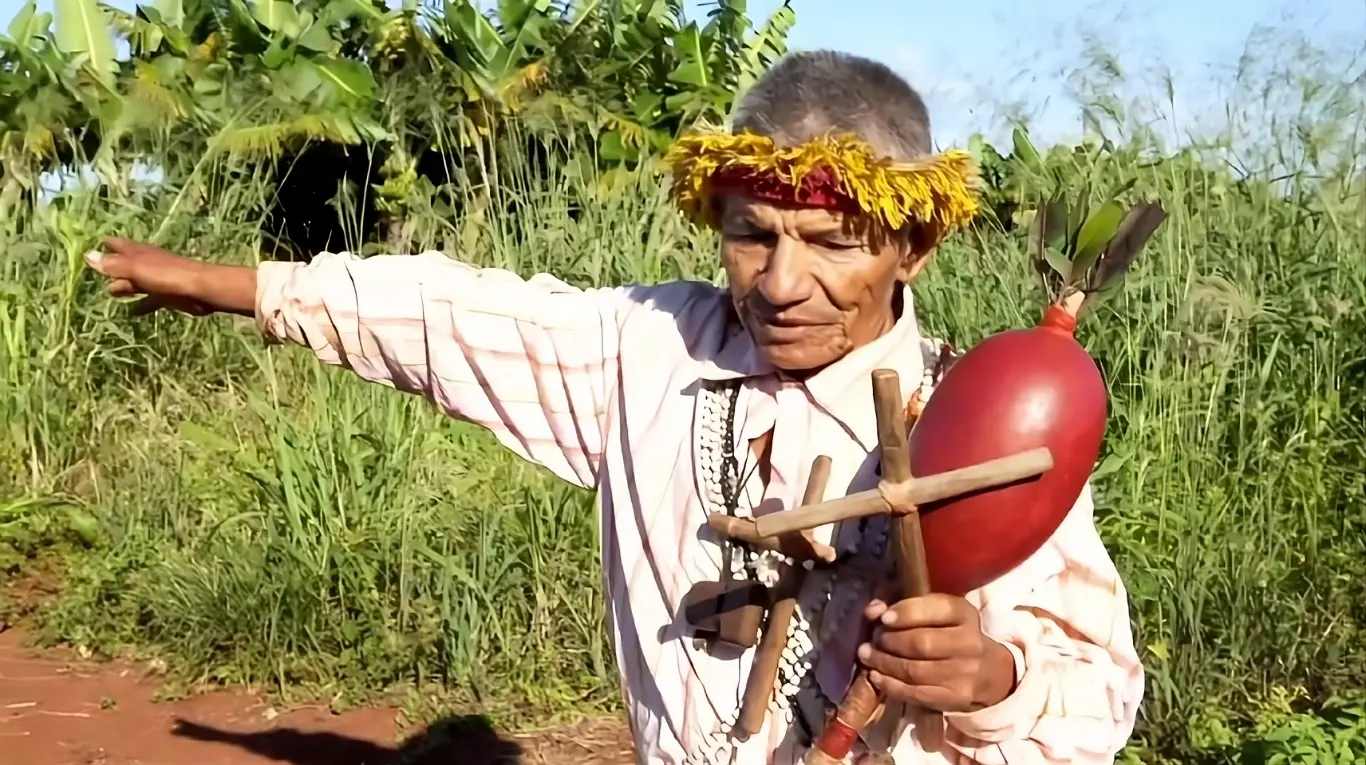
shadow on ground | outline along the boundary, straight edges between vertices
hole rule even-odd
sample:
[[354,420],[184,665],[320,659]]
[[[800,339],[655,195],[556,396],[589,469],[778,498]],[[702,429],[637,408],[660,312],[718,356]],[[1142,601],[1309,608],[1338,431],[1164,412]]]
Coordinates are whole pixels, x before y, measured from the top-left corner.
[[368,741],[328,732],[305,732],[289,729],[250,733],[238,733],[179,719],[174,730],[175,735],[199,741],[223,743],[290,765],[521,765],[523,750],[519,744],[498,734],[489,721],[481,716],[461,716],[438,721],[396,747],[387,747]]

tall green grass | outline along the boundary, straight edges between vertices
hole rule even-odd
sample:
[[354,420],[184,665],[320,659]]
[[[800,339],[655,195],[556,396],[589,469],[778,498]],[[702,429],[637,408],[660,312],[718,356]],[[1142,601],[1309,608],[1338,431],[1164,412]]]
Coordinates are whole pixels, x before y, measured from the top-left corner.
[[[6,354],[0,366],[0,560],[15,572],[44,549],[66,552],[69,571],[57,602],[35,615],[43,636],[111,652],[130,646],[162,658],[193,680],[259,683],[357,701],[387,688],[413,687],[516,719],[613,704],[616,682],[601,599],[591,498],[506,455],[485,432],[439,417],[423,402],[319,366],[303,349],[263,347],[245,322],[164,315],[131,320],[80,263],[101,235],[122,234],[216,261],[249,263],[263,251],[258,212],[272,185],[213,159],[181,186],[141,188],[125,198],[77,188],[0,224],[0,339]],[[1238,179],[1192,152],[1157,162],[1142,141],[1116,149],[1105,180],[1162,200],[1172,215],[1119,296],[1085,321],[1081,337],[1105,370],[1113,401],[1111,428],[1098,481],[1099,524],[1127,584],[1150,684],[1140,729],[1141,752],[1230,758],[1237,730],[1258,724],[1259,709],[1300,689],[1311,706],[1366,684],[1362,602],[1366,604],[1366,402],[1366,188],[1349,163],[1291,167],[1290,180]],[[512,155],[497,157],[499,183],[449,189],[454,216],[438,205],[417,208],[409,220],[410,250],[436,248],[478,264],[554,273],[582,285],[715,277],[714,240],[677,220],[657,179],[645,173],[585,179],[573,161],[533,174]],[[922,322],[961,345],[1037,318],[1040,306],[1019,236],[990,227],[961,236],[943,250],[916,292]]]

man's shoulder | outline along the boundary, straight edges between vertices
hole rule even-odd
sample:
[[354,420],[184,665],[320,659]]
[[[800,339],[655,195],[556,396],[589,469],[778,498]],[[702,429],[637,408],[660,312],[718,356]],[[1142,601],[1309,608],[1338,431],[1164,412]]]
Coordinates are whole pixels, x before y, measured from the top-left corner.
[[683,337],[691,337],[725,325],[728,320],[730,295],[725,289],[706,282],[686,280],[676,280],[652,285],[632,285],[620,288],[620,294],[626,301],[626,307],[622,314],[623,331],[629,327],[657,330],[671,326]]
[[667,363],[666,358],[676,357],[680,362],[710,357],[722,347],[734,328],[730,295],[726,289],[703,281],[678,280],[651,285],[638,285],[620,288],[626,303],[618,318],[623,354],[652,358],[657,363]]
[[636,307],[649,312],[661,312],[671,314],[724,304],[729,298],[728,291],[711,283],[698,280],[679,279],[653,284],[632,284],[619,288],[620,294]]

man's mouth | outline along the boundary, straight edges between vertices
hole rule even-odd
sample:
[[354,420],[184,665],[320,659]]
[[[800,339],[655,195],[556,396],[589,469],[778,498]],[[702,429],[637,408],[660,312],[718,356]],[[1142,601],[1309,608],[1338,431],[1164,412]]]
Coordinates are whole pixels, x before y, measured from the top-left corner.
[[796,317],[770,316],[758,316],[759,321],[763,324],[768,326],[780,328],[797,328],[823,326],[830,322],[819,321]]

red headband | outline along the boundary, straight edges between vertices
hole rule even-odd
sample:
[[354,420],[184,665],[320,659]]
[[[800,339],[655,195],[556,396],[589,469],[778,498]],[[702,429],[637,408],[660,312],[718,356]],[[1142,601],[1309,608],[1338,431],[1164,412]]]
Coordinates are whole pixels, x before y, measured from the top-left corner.
[[795,187],[772,172],[765,172],[742,166],[732,166],[719,169],[712,176],[710,181],[713,193],[737,193],[757,200],[792,206],[833,210],[849,214],[859,214],[861,210],[857,202],[841,190],[837,175],[827,168],[816,168],[804,175],[800,187]]

